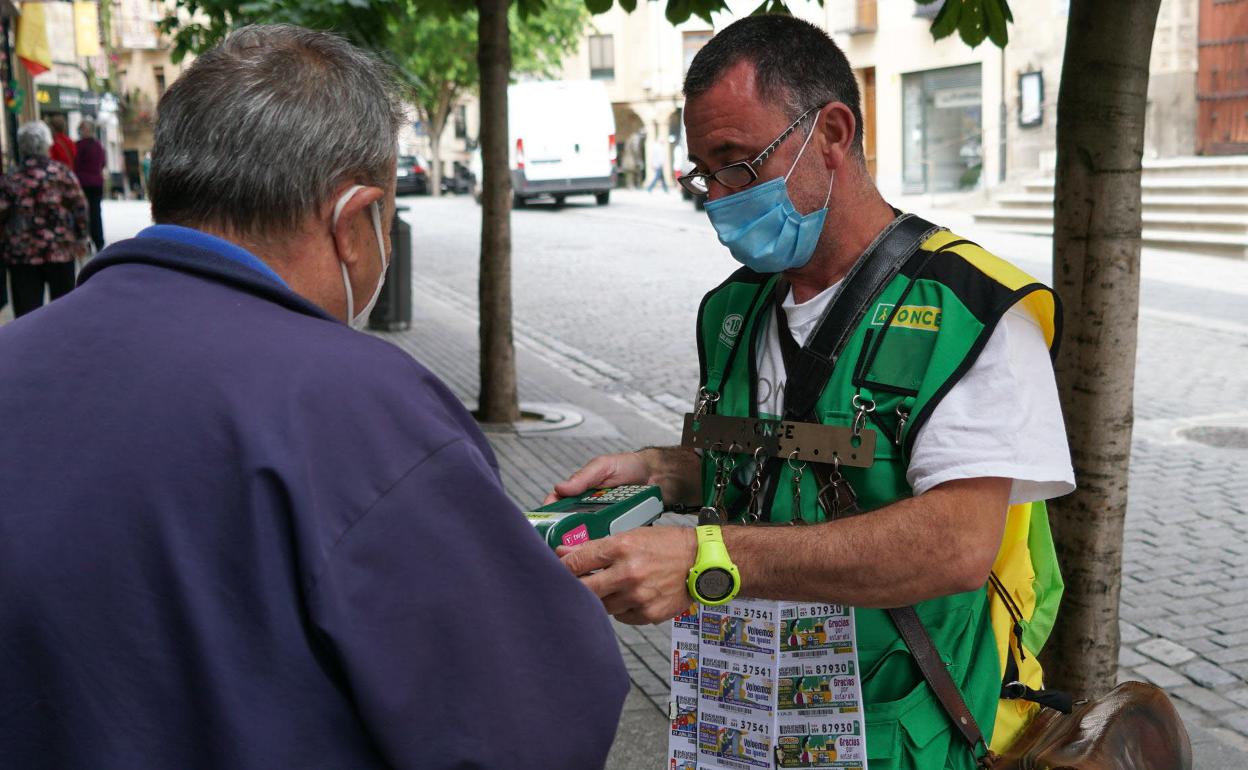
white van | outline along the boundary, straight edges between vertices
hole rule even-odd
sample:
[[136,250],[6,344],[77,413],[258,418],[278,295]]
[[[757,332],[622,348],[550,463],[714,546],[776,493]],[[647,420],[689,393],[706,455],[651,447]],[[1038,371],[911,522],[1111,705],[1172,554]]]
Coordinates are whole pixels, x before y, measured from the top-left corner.
[[550,195],[558,205],[569,195],[593,194],[599,205],[606,205],[616,181],[617,148],[612,107],[604,84],[597,80],[528,82],[511,85],[508,92],[510,149],[509,158],[514,206],[521,207],[531,198]]

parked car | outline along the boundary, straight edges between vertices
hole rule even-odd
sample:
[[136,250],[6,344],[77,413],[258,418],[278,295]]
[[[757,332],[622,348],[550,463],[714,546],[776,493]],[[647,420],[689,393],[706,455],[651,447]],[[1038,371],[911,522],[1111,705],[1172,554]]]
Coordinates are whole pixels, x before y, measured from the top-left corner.
[[405,155],[398,158],[396,192],[399,195],[426,195],[430,193],[430,187],[427,161],[419,155]]
[[614,117],[610,100],[602,81],[551,81],[519,83],[508,87],[509,130],[512,143],[509,153],[514,207],[522,207],[533,198],[548,196],[558,205],[569,195],[594,195],[599,206],[609,204],[611,189],[615,187],[617,154]]

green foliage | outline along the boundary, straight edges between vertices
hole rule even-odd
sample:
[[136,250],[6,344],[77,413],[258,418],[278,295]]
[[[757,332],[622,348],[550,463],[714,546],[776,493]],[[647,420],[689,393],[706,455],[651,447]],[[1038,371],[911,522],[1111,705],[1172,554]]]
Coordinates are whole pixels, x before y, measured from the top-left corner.
[[[174,11],[158,24],[163,32],[173,37],[175,62],[187,53],[205,50],[220,41],[231,28],[247,23],[268,22],[288,22],[321,29],[333,29],[362,45],[383,52],[392,50],[390,39],[400,26],[435,19],[446,21],[475,19],[475,0],[175,0]],[[932,22],[931,33],[937,41],[957,32],[965,43],[974,48],[987,39],[1000,48],[1008,43],[1008,24],[1014,20],[1007,0],[947,0]],[[563,41],[562,25],[550,30],[547,25],[568,19],[570,0],[513,0],[512,38],[521,37],[535,19],[538,27],[553,32],[550,49],[566,52],[574,49]],[[697,16],[712,25],[714,14],[729,10],[724,0],[666,0],[665,16],[674,26]],[[751,14],[790,13],[785,0],[764,0]],[[593,14],[605,13],[614,6],[617,0],[583,0],[583,7]],[[638,0],[618,0],[620,7],[630,13],[635,10]],[[940,0],[914,0],[923,6]],[[475,46],[475,36],[471,42],[457,36],[463,44]],[[403,60],[401,49],[392,60]],[[474,48],[461,48],[459,53],[466,54]]]
[[161,32],[172,36],[174,62],[180,61],[187,53],[198,53],[213,47],[233,28],[252,23],[289,23],[320,29],[331,29],[366,47],[376,49],[385,41],[388,20],[400,14],[408,5],[400,0],[241,0],[177,0],[167,16],[157,24]]
[[[986,38],[1002,49],[1008,42],[1008,23],[1014,20],[1007,0],[947,0],[934,19],[931,28],[932,36],[938,40],[958,32],[964,43],[973,48],[983,42]],[[938,0],[915,0],[922,5],[932,4]]]
[[[176,0],[176,11],[159,23],[162,31],[173,36],[175,60],[214,47],[233,28],[251,23],[291,23],[312,28],[333,30],[378,53],[398,69],[425,121],[440,125],[457,96],[477,84],[477,15],[474,3],[462,0],[210,0]],[[564,55],[575,50],[588,17],[583,0],[523,0],[512,5],[510,18],[513,73],[554,76]]]
[[[476,56],[477,40],[477,11],[455,14],[437,15],[421,9],[414,0],[410,0],[404,18],[392,18],[386,45],[389,58],[408,76],[414,101],[433,131],[438,130],[458,95],[477,86],[479,75]],[[588,17],[583,0],[546,0],[544,8],[526,15],[514,4],[510,11],[512,74],[533,74],[545,77],[555,77],[565,54],[575,51]]]
[[[677,25],[687,21],[692,16],[697,16],[709,24],[713,24],[712,14],[729,10],[724,0],[667,0],[666,11],[666,17],[671,24]],[[621,0],[621,7],[630,13],[635,7],[635,3],[626,4]],[[772,6],[783,8],[783,0],[771,0]],[[606,11],[610,8],[609,2]],[[764,7],[769,3],[764,2]]]
[[[933,21],[931,31],[934,38],[938,40],[958,32],[964,42],[972,48],[988,39],[1000,48],[1008,43],[1008,22],[1014,21],[1007,0],[947,0]],[[682,24],[695,15],[710,24],[714,23],[712,15],[729,10],[724,0],[666,0],[666,18],[674,25]],[[791,13],[785,0],[763,0],[751,15]],[[607,13],[614,5],[616,0],[584,0],[586,8],[593,14]],[[619,0],[620,7],[630,14],[636,7],[636,0]],[[928,5],[940,0],[914,0],[921,5]],[[526,0],[531,3],[541,0]],[[819,0],[821,6],[825,0]]]

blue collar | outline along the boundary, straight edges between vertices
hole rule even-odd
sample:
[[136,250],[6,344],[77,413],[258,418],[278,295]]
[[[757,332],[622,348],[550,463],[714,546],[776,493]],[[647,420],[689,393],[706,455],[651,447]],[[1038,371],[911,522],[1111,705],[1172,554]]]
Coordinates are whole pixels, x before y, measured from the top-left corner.
[[187,227],[175,225],[151,225],[137,234],[136,238],[157,238],[180,243],[213,252],[223,257],[253,270],[274,281],[284,288],[290,288],[276,272],[260,259],[238,245],[212,235]]

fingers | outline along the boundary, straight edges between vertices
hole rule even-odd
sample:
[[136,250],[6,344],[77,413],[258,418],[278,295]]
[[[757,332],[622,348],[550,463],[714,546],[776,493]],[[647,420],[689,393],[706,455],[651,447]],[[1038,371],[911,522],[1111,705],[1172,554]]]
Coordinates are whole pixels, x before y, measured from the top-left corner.
[[[584,581],[588,581],[590,572],[604,569],[612,564],[613,560],[610,553],[611,545],[607,542],[612,538],[605,538],[580,545],[574,548],[560,546],[556,551],[564,565],[577,577],[582,577]],[[604,595],[594,592],[600,596]]]
[[593,488],[617,486],[628,484],[641,484],[647,481],[649,472],[644,462],[634,452],[596,456],[575,472],[567,479],[556,484],[553,491],[545,498],[543,505],[547,505],[562,498],[579,495]]
[[[614,611],[608,606],[608,612],[619,621],[631,625],[651,625],[669,622],[685,608],[687,604],[675,610],[671,610],[669,606],[657,604],[629,606],[627,602],[612,603],[619,611]],[[604,600],[605,607],[608,600]]]
[[594,487],[608,486],[610,480],[615,474],[615,463],[611,455],[594,458],[572,474],[567,480],[557,483],[554,490],[556,494],[566,497],[582,494],[587,490]]
[[616,619],[626,624],[633,625],[649,625],[664,622],[671,618],[664,618],[660,620],[652,620],[642,611],[638,609],[633,609],[619,613],[612,613]]
[[605,609],[625,622],[640,624],[658,623],[671,619],[690,605],[686,585],[687,574],[696,554],[696,539],[692,530],[681,528],[643,528],[569,548],[561,548],[557,552],[565,565],[591,591],[602,600]]
[[[556,484],[552,492],[548,494],[542,505],[547,505],[565,497],[569,497],[582,494],[592,486],[605,484],[605,480],[610,474],[610,468],[602,469],[607,456],[601,456],[593,459],[576,471],[567,479]],[[596,481],[600,476],[604,480],[600,482]]]

